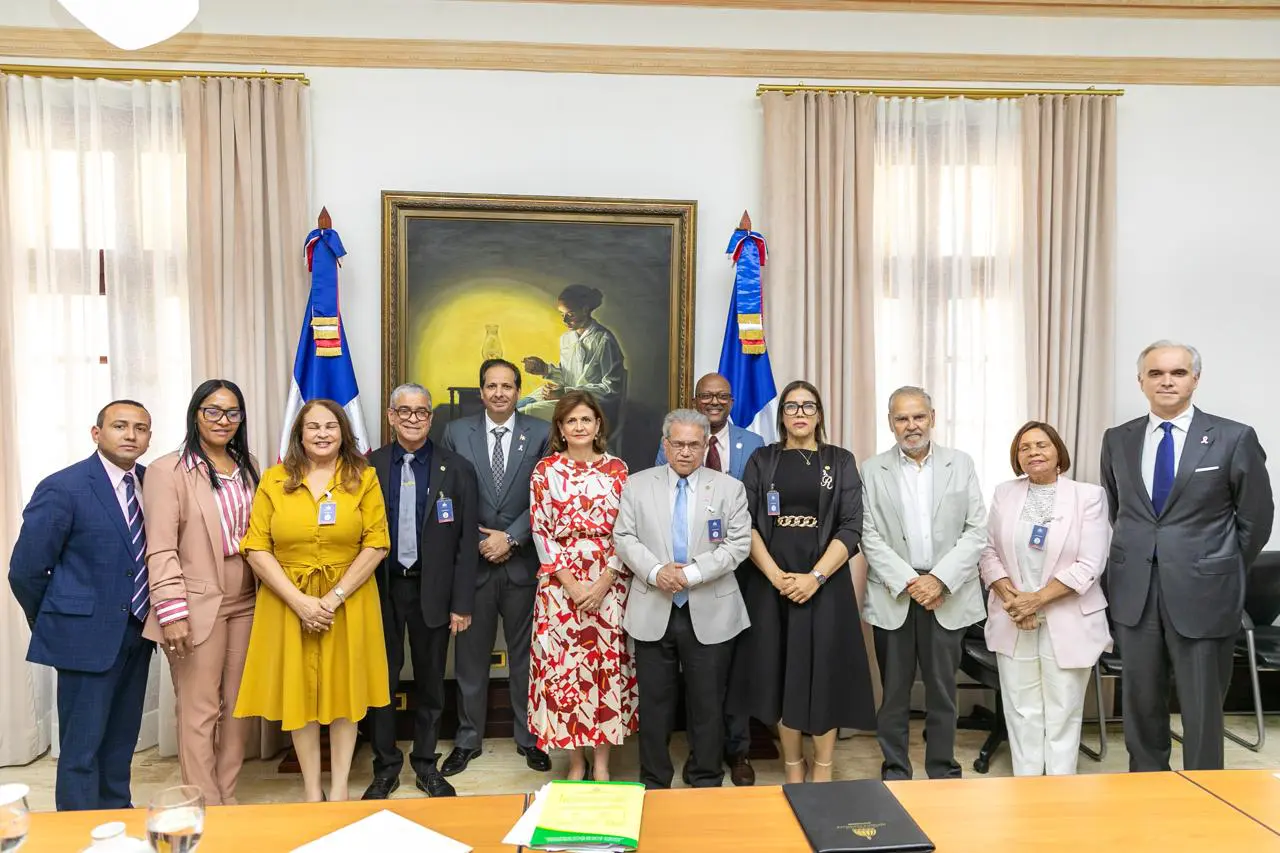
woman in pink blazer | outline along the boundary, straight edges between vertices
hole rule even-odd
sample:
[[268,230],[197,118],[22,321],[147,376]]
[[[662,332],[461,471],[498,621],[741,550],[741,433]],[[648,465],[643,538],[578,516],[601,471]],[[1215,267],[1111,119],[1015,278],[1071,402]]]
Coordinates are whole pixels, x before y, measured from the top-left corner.
[[1079,483],[1060,475],[1071,467],[1069,453],[1058,433],[1049,424],[1032,421],[1019,428],[1011,447],[1011,465],[1019,478],[997,486],[988,520],[988,542],[980,558],[980,575],[990,594],[985,632],[988,648],[996,653],[1015,776],[1075,774],[1085,694],[1092,666],[1112,644],[1106,613],[1107,603],[1098,582],[1105,565],[1111,533],[1104,490],[1098,485]]

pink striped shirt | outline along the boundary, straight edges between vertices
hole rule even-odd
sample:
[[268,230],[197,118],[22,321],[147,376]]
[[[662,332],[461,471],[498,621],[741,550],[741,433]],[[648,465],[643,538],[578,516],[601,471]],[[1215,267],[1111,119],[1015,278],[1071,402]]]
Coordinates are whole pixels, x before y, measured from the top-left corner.
[[[254,491],[243,482],[238,469],[230,475],[213,472],[220,480],[221,488],[213,491],[214,500],[219,512],[221,533],[222,555],[228,557],[238,555],[240,543],[248,528]],[[160,603],[155,607],[159,624],[163,626],[188,617],[189,613],[185,599],[171,599]],[[202,460],[192,454],[186,454],[182,460],[187,470],[192,470],[198,465],[207,468]]]

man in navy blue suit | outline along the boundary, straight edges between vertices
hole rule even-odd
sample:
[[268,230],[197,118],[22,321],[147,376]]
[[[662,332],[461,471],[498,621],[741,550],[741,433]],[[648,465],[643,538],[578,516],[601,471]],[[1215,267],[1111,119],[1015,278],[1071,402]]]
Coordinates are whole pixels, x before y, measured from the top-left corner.
[[144,560],[146,545],[141,501],[144,467],[135,462],[149,448],[151,418],[141,403],[118,399],[102,409],[90,434],[99,449],[93,456],[47,477],[37,487],[23,514],[23,524],[10,562],[9,583],[33,631],[26,660],[56,668],[60,755],[57,763],[56,804],[59,810],[130,808],[130,768],[141,722],[149,663],[155,645],[141,636],[149,605],[148,578]]
[[[714,373],[703,376],[695,386],[694,407],[709,419],[712,432],[704,462],[705,466],[728,474],[741,481],[749,457],[765,443],[760,435],[729,423],[733,399],[730,382],[724,376]],[[755,773],[747,758],[750,745],[749,716],[726,712],[724,720],[725,737],[724,754],[733,784],[739,786],[755,784]],[[664,466],[669,463],[660,444],[655,465]],[[686,761],[685,782],[691,785]],[[734,695],[731,688],[725,695]],[[731,674],[737,669],[731,666]]]

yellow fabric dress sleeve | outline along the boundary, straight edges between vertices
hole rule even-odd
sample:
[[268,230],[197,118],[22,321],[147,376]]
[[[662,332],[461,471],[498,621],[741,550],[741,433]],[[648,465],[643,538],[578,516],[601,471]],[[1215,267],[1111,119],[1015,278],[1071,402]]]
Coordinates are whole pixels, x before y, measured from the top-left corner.
[[380,484],[374,469],[370,466],[362,474],[362,489],[359,506],[362,522],[362,533],[360,550],[367,548],[388,549],[390,545],[389,531],[385,505]]
[[248,531],[241,541],[240,549],[241,555],[246,555],[251,551],[274,552],[274,543],[271,533],[272,520],[275,513],[277,496],[283,494],[279,477],[273,476],[277,470],[273,467],[263,474],[253,500]]

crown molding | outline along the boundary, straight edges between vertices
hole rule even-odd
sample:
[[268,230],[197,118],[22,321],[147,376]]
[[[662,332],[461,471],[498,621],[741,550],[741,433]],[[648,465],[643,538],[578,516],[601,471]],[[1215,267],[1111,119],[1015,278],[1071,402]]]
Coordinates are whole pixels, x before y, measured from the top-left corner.
[[137,51],[120,51],[85,30],[0,27],[0,56],[47,59],[108,61],[135,64],[142,62],[317,68],[446,69],[636,75],[778,78],[817,81],[825,80],[1034,83],[1241,86],[1280,86],[1280,59],[1265,59],[854,52],[538,43],[184,33],[156,46]]
[[749,10],[971,14],[1057,17],[1061,16],[1090,17],[1259,19],[1280,18],[1280,0],[499,0],[499,2],[530,2],[576,4],[595,4],[680,8],[695,7]]

